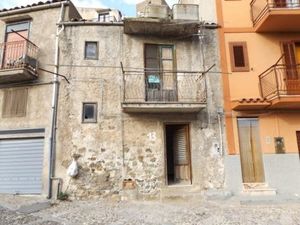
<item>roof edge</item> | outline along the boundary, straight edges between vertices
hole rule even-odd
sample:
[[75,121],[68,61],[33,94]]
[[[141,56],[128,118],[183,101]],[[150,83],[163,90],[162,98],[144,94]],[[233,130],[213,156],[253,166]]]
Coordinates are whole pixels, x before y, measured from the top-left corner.
[[70,1],[71,0],[59,0],[61,1],[52,2],[54,1],[50,2],[49,1],[42,4],[37,3],[35,4],[25,6],[21,7],[17,7],[3,11],[0,10],[0,18],[2,17],[14,15],[18,14],[25,13],[42,10],[47,9],[60,7],[62,3],[69,5]]

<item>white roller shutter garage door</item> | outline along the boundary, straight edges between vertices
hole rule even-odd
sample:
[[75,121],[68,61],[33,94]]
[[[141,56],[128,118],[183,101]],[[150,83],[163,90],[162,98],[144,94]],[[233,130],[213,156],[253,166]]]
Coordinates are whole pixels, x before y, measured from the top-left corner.
[[42,189],[42,180],[43,158],[44,138],[27,138],[25,139],[6,139],[0,140],[0,193],[15,194],[40,194]]

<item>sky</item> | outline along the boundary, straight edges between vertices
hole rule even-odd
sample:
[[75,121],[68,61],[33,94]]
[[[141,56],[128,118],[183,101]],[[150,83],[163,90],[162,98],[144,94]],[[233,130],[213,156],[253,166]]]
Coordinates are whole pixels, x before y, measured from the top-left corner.
[[[70,0],[76,5],[74,6],[82,7],[86,7],[107,8],[112,8],[119,9],[125,17],[126,16],[134,16],[135,14],[135,4],[142,1],[143,0]],[[26,5],[39,2],[40,1],[47,1],[45,0],[0,0],[0,8],[10,8],[18,6]],[[179,1],[177,0],[166,0],[170,6],[171,6]]]

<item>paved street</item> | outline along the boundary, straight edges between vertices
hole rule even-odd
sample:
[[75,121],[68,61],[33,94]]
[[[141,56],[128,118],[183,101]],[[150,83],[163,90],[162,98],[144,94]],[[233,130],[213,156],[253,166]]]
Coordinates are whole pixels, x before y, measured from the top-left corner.
[[300,225],[300,203],[294,203],[274,204],[268,203],[260,204],[256,203],[246,204],[241,204],[238,202],[227,201],[213,202],[193,200],[186,201],[176,200],[161,202],[150,201],[146,202],[125,202],[102,200],[90,200],[84,201],[60,202],[49,208],[33,213],[21,213],[2,208],[0,210],[0,224],[3,225],[92,225],[100,224],[107,225],[135,225],[139,224],[152,225],[158,224],[169,225],[195,225],[199,224],[208,225],[253,225],[257,224],[266,225]]

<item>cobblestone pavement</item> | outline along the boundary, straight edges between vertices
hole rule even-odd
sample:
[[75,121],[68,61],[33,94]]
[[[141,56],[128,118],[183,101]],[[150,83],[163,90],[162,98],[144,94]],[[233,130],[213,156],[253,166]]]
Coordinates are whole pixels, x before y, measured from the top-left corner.
[[198,201],[193,200],[187,201],[171,201],[161,202],[149,201],[145,202],[139,201],[123,202],[104,200],[91,200],[85,201],[60,202],[50,208],[35,213],[27,214],[23,214],[0,207],[0,224],[3,225],[96,225],[137,225],[141,224],[150,225],[160,224],[167,225],[233,225],[254,225],[258,224],[265,225],[300,225],[300,203],[270,204],[258,205],[254,203],[245,205],[242,205],[238,202],[232,202],[222,201],[218,202]]

